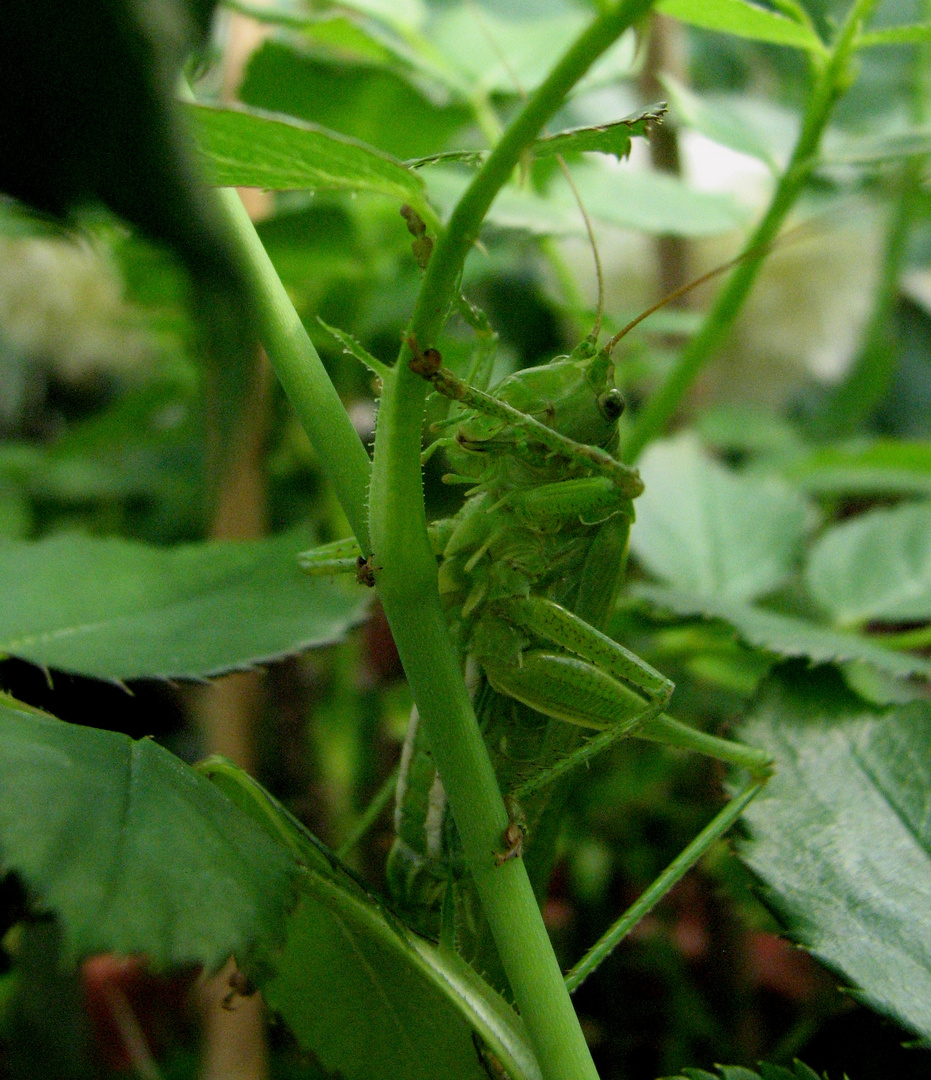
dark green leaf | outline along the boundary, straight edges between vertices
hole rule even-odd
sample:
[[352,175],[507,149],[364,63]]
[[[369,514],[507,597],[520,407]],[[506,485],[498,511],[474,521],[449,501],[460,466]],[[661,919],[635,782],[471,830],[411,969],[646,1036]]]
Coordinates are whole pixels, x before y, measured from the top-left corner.
[[401,159],[422,157],[444,147],[472,118],[471,110],[440,88],[442,97],[428,96],[419,78],[415,84],[399,70],[326,60],[313,56],[278,39],[266,41],[250,59],[239,97],[246,104],[309,121],[350,136]]
[[351,1080],[487,1080],[471,1035],[475,1030],[514,1080],[538,1080],[539,1073],[518,1016],[459,956],[413,935],[341,868],[335,859],[258,785],[230,763],[214,759],[201,767],[271,835],[286,844],[306,866],[300,880],[302,904],[288,922],[288,939],[273,980],[262,989],[267,1003],[281,1014],[303,1047],[312,1050],[324,1066]]
[[734,473],[704,456],[696,442],[688,437],[653,445],[643,459],[640,469],[646,488],[636,505],[637,519],[631,533],[631,548],[650,573],[695,596],[710,597],[721,602],[742,602],[755,599],[775,589],[792,571],[803,542],[808,510],[802,497],[778,481]]
[[567,130],[535,141],[532,150],[536,157],[587,151],[595,151],[614,155],[619,160],[629,155],[633,137],[644,137],[648,136],[651,124],[661,122],[666,112],[665,103],[659,103],[642,112],[609,124]]
[[292,533],[261,541],[212,542],[162,549],[122,540],[62,535],[38,542],[0,544],[0,651],[46,667],[108,679],[151,677],[196,678],[244,668],[339,639],[364,613],[364,601],[357,587],[332,579],[309,579],[298,571],[296,553],[307,541]]
[[146,955],[155,967],[201,964],[215,970],[233,953],[242,965],[266,962],[282,938],[282,921],[294,898],[293,881],[298,868],[283,846],[274,843],[208,781],[151,740],[134,741],[122,734],[64,723],[0,694],[0,866],[19,875],[34,905],[60,917],[66,954],[73,960],[99,951]]
[[304,122],[243,109],[221,109],[200,105],[187,105],[200,148],[214,183],[223,186],[257,187],[273,190],[334,190],[374,192],[415,207],[426,220],[433,216],[425,200],[423,181],[399,161],[382,152],[346,136]]
[[[659,103],[642,112],[612,123],[571,129],[535,140],[532,146],[534,156],[541,158],[558,154],[585,152],[599,152],[612,155],[621,160],[629,155],[633,137],[648,137],[651,124],[661,122],[667,111],[664,103]],[[411,168],[432,164],[449,163],[479,164],[487,158],[489,152],[481,151],[460,150],[442,152],[405,163]]]
[[782,916],[791,935],[822,960],[844,974],[872,1006],[892,1016],[927,1039],[931,1038],[931,924],[927,914],[931,903],[931,822],[927,810],[927,794],[931,784],[931,707],[925,702],[875,712],[846,690],[837,675],[827,669],[809,674],[794,666],[768,683],[740,736],[768,750],[776,759],[775,777],[744,813],[751,839],[742,846],[742,856],[766,884],[769,900]]
[[760,1073],[742,1067],[730,1066],[717,1066],[719,1072],[714,1074],[698,1069],[685,1068],[681,1076],[669,1078],[667,1080],[820,1080],[816,1073],[799,1061],[795,1061],[793,1070],[765,1063],[760,1063]]
[[896,623],[931,620],[931,503],[876,510],[832,527],[821,538],[809,556],[805,577],[811,594],[840,626],[853,627],[872,621]]
[[702,28],[746,38],[805,49],[818,53],[825,52],[824,46],[813,30],[782,15],[742,0],[659,0],[655,9],[666,15]]
[[813,663],[853,661],[868,664],[882,672],[901,678],[913,676],[931,680],[931,662],[907,653],[896,652],[861,636],[827,628],[802,619],[777,613],[737,601],[698,596],[641,583],[631,587],[631,595],[663,609],[685,616],[721,619],[731,625],[747,644],[787,657],[804,657]]

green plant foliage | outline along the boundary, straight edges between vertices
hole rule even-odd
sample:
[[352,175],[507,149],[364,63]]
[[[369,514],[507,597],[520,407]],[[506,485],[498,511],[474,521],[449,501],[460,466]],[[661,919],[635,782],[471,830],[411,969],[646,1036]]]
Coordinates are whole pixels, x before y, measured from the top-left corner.
[[241,542],[208,542],[165,549],[116,539],[58,536],[34,543],[10,543],[0,547],[0,570],[4,599],[0,615],[0,651],[46,667],[113,680],[147,677],[200,678],[245,668],[341,638],[364,614],[365,603],[358,590],[336,581],[307,579],[297,568],[296,553],[303,543],[294,533],[265,540]]
[[927,128],[915,128],[904,131],[883,132],[869,136],[836,141],[820,158],[825,165],[880,165],[910,157],[928,155],[931,151],[931,131]]
[[[697,238],[728,232],[746,222],[746,211],[730,196],[696,190],[677,178],[662,174],[646,175],[636,172],[581,165],[573,170],[574,182],[590,216],[605,223],[639,229],[651,235],[672,235]],[[502,229],[515,229],[538,235],[585,235],[584,223],[571,192],[557,181],[552,191],[544,197],[529,190],[510,186],[501,191],[485,219],[487,224]],[[445,212],[451,210],[469,182],[470,174],[448,168],[434,168],[424,174],[431,201]]]
[[210,783],[152,740],[133,741],[123,734],[67,724],[0,694],[0,867],[19,876],[34,909],[55,914],[61,923],[65,953],[72,960],[103,951],[145,955],[156,968],[201,965],[214,971],[232,954],[244,969],[261,970],[282,939],[282,921],[294,901],[295,861]]
[[927,960],[931,946],[929,853],[931,849],[927,801],[931,775],[931,710],[926,702],[877,711],[846,690],[837,674],[829,670],[807,673],[793,666],[767,682],[740,736],[771,751],[776,760],[775,778],[744,814],[751,838],[742,848],[743,858],[765,883],[768,900],[780,913],[791,936],[857,986],[860,997],[928,1039],[931,1035],[931,972]]
[[[681,1074],[667,1080],[822,1080],[811,1068],[796,1060],[792,1069],[761,1062],[758,1072],[739,1066],[718,1066],[718,1073],[711,1073],[701,1069],[685,1068]],[[823,1080],[827,1080],[826,1074]]]
[[271,190],[337,190],[374,192],[415,207],[426,220],[432,218],[420,177],[386,154],[338,133],[295,120],[265,115],[243,109],[221,109],[192,104],[186,107],[195,127],[199,147],[214,182],[221,186],[258,187]]
[[455,953],[416,936],[359,885],[321,845],[269,795],[233,764],[215,757],[199,768],[278,842],[283,841],[304,866],[299,881],[302,902],[287,923],[287,943],[276,963],[276,975],[262,988],[266,1002],[281,1015],[304,1048],[313,1051],[325,1067],[353,1080],[428,1080],[439,1075],[454,1080],[483,1080],[486,1075],[472,1036],[473,1030],[514,1080],[538,1080],[540,1074],[515,1011]]
[[893,623],[931,620],[931,504],[916,504],[876,510],[835,526],[824,534],[810,554],[806,569],[806,581],[811,594],[839,626],[854,627],[872,621]]
[[[429,33],[430,43],[443,57],[446,65],[459,75],[460,81],[471,93],[507,95],[513,97],[534,92],[559,58],[567,41],[573,40],[585,27],[588,18],[583,12],[568,5],[547,12],[513,6],[510,16],[484,9],[480,11],[468,2],[453,5],[434,20]],[[577,91],[593,86],[608,85],[631,74],[635,58],[633,35],[627,34],[594,64]]]
[[[773,128],[778,132],[778,125],[754,125],[747,122],[746,109],[736,111],[733,102],[718,98],[708,102],[669,74],[662,77],[662,83],[678,121],[695,130],[723,146],[763,161],[774,173],[778,171],[775,154],[783,148],[773,145]],[[796,123],[792,115],[787,113],[782,116],[784,127],[794,128]]]
[[745,38],[804,49],[816,53],[823,52],[823,45],[810,26],[789,19],[778,13],[741,0],[659,0],[655,9],[664,14],[702,28]]
[[850,496],[931,495],[931,443],[919,441],[878,440],[851,446],[829,446],[796,455],[780,470],[793,484],[812,494],[827,496]]
[[897,26],[867,31],[859,36],[857,44],[859,48],[901,44],[921,44],[931,42],[931,23],[925,23]]
[[931,677],[931,662],[918,656],[894,651],[866,637],[826,627],[802,618],[783,614],[746,603],[702,596],[638,582],[630,588],[631,595],[663,610],[686,616],[720,619],[732,626],[746,644],[786,657],[805,657],[812,663],[841,662],[852,661],[867,664],[879,671],[901,678],[913,676],[926,679]]
[[[405,72],[362,64],[337,63],[339,56],[312,57],[283,41],[269,40],[258,49],[249,62],[239,96],[245,104],[286,114],[342,132],[403,160],[426,155],[446,146],[450,138],[470,121],[470,111],[443,88],[440,105],[432,101],[420,83],[412,83]],[[332,88],[337,78],[341,93],[333,95]]]
[[653,445],[642,461],[641,472],[647,489],[637,503],[637,520],[631,535],[631,546],[638,559],[652,573],[684,592],[724,603],[740,603],[758,599],[782,583],[792,571],[804,539],[808,509],[803,497],[778,481],[732,473],[703,455],[694,439],[686,438]]

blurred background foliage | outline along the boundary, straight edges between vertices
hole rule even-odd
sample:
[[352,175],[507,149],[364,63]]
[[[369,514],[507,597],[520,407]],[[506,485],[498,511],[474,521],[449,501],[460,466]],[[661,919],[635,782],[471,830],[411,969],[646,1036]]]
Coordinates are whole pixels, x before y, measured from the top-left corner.
[[[179,198],[196,218],[198,199],[184,169],[160,192],[143,187],[130,159],[119,178],[69,187],[66,161],[53,199],[6,180],[6,191],[70,216],[65,225],[12,198],[0,201],[0,542],[76,531],[170,545],[213,536],[251,536],[304,524],[320,543],[346,533],[345,522],[296,419],[258,356],[239,415],[247,454],[217,466],[208,447],[217,398],[231,391],[209,366],[194,295],[203,272],[185,240],[158,227],[160,203]],[[775,250],[725,351],[694,390],[680,417],[725,463],[765,473],[829,447],[863,445],[877,438],[931,440],[931,211],[927,167],[931,74],[926,46],[867,49],[823,145],[823,158],[795,216],[804,225]],[[580,160],[571,163],[606,269],[605,325],[612,331],[662,294],[734,255],[790,151],[806,82],[802,52],[654,19],[610,53],[552,123],[553,130],[614,119],[664,97],[672,106],[659,140],[616,169]],[[238,2],[219,7],[195,68],[200,93],[324,125],[404,160],[489,144],[589,12],[570,0],[446,0],[253,7]],[[837,990],[837,979],[773,934],[777,927],[727,844],[720,844],[578,993],[576,1000],[603,1078],[653,1076],[719,1061],[804,1061],[852,1080],[927,1075],[927,1051],[901,1049],[907,1035]],[[396,761],[410,703],[388,631],[376,611],[342,644],[271,664],[218,723],[233,723],[239,758],[320,837],[342,843]],[[395,356],[420,276],[397,205],[375,196],[306,191],[248,196],[260,234],[364,441],[373,437],[377,392],[372,377],[319,326],[317,316],[349,332],[386,363]],[[597,762],[573,797],[545,914],[566,967],[699,830],[722,799],[720,769],[632,740]],[[463,289],[484,308],[498,336],[497,376],[568,351],[592,327],[596,303],[591,255],[578,211],[551,161],[544,161],[495,204],[479,254],[470,259]],[[103,985],[124,987],[163,1077],[194,1075],[200,1028],[183,992],[136,969],[83,969],[84,997],[39,952],[19,955],[45,1008],[28,1012],[11,975],[0,976],[1,1066],[17,1075],[46,1075],[49,1047],[62,1047],[58,1077],[138,1071],[98,1000]],[[198,690],[144,681],[125,689],[8,660],[0,663],[1,687],[70,721],[107,717],[114,730],[155,737],[189,761],[224,743]],[[676,710],[725,730],[739,718],[774,657],[744,644],[718,623],[667,626],[651,612],[630,605],[615,620],[623,640],[677,681]],[[617,379],[633,408],[649,394],[709,301],[705,289],[659,313],[625,342]],[[251,1076],[322,1076],[279,1024]],[[359,871],[379,888],[392,829],[386,812],[355,854]],[[463,185],[464,166],[442,164],[421,170],[434,206],[445,212]],[[818,514],[834,520],[898,498],[895,492],[850,496],[838,489],[821,500]],[[428,516],[443,516],[458,504],[436,456],[425,473]],[[874,25],[901,26],[930,17],[922,0],[886,0]],[[816,27],[827,33],[846,4],[805,0]],[[97,59],[116,72],[127,46],[113,36],[100,42]],[[446,360],[465,363],[469,352],[464,329],[453,324]],[[106,79],[93,89],[93,107],[107,113],[120,89]],[[180,55],[171,60],[139,100],[156,102]],[[925,132],[908,157],[895,138]],[[18,1026],[29,1013],[31,1045]]]

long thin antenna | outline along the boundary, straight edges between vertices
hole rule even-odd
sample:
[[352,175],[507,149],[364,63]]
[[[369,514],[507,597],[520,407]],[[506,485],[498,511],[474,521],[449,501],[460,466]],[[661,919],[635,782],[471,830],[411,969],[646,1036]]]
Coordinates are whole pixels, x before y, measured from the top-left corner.
[[591,248],[596,275],[598,296],[595,322],[591,335],[595,342],[600,334],[603,316],[604,300],[604,281],[601,260],[591,220],[569,169],[562,155],[556,154],[556,159],[566,180],[572,192],[584,222]]
[[[592,223],[570,171],[562,155],[556,154],[556,159],[571,191],[581,214],[592,251],[597,283],[598,298],[595,323],[590,336],[596,342],[600,332],[603,318],[604,298],[604,283],[602,266]],[[481,13],[472,0],[466,0],[468,6],[484,39],[509,76],[522,100],[526,102],[527,95],[506,55],[499,47],[483,18]]]
[[701,276],[672,291],[621,328],[607,343],[604,348],[605,353],[609,355],[617,343],[645,319],[668,304],[686,295],[696,288],[724,273],[749,258],[770,253],[776,246],[781,246],[791,238],[804,239],[798,234],[810,231],[812,222],[808,220],[783,233],[770,243],[745,250],[735,257],[723,263]]

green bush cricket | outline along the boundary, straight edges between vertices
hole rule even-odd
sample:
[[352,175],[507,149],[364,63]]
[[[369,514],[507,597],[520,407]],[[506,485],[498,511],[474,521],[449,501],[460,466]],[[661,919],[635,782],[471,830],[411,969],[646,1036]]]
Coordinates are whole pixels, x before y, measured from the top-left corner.
[[[768,777],[769,762],[761,752],[691,729],[665,714],[674,685],[646,662],[602,632],[623,583],[633,503],[644,487],[637,470],[618,461],[618,422],[625,404],[614,384],[613,348],[633,323],[598,348],[596,330],[570,354],[508,376],[488,393],[446,369],[437,348],[422,349],[410,334],[411,368],[460,409],[442,425],[455,430],[427,448],[425,459],[442,445],[453,471],[445,480],[469,485],[463,506],[455,515],[431,525],[431,542],[439,560],[439,589],[511,813],[495,863],[531,854],[558,780],[621,737],[632,735],[694,751],[743,767],[750,775],[740,792],[574,970],[569,981],[575,986],[736,819]],[[449,885],[460,880],[464,867],[444,795],[414,711],[403,750],[396,794],[395,837],[387,876],[398,907],[416,930],[456,942],[485,973],[495,974],[494,952],[465,884],[452,904]],[[349,539],[301,555],[301,566],[309,573],[355,572],[361,584],[377,583],[377,566]],[[385,379],[394,375],[343,332],[335,332],[341,344]],[[463,299],[460,310],[478,332],[480,352],[493,340],[483,315]],[[537,851],[541,883],[550,864],[546,853]]]

